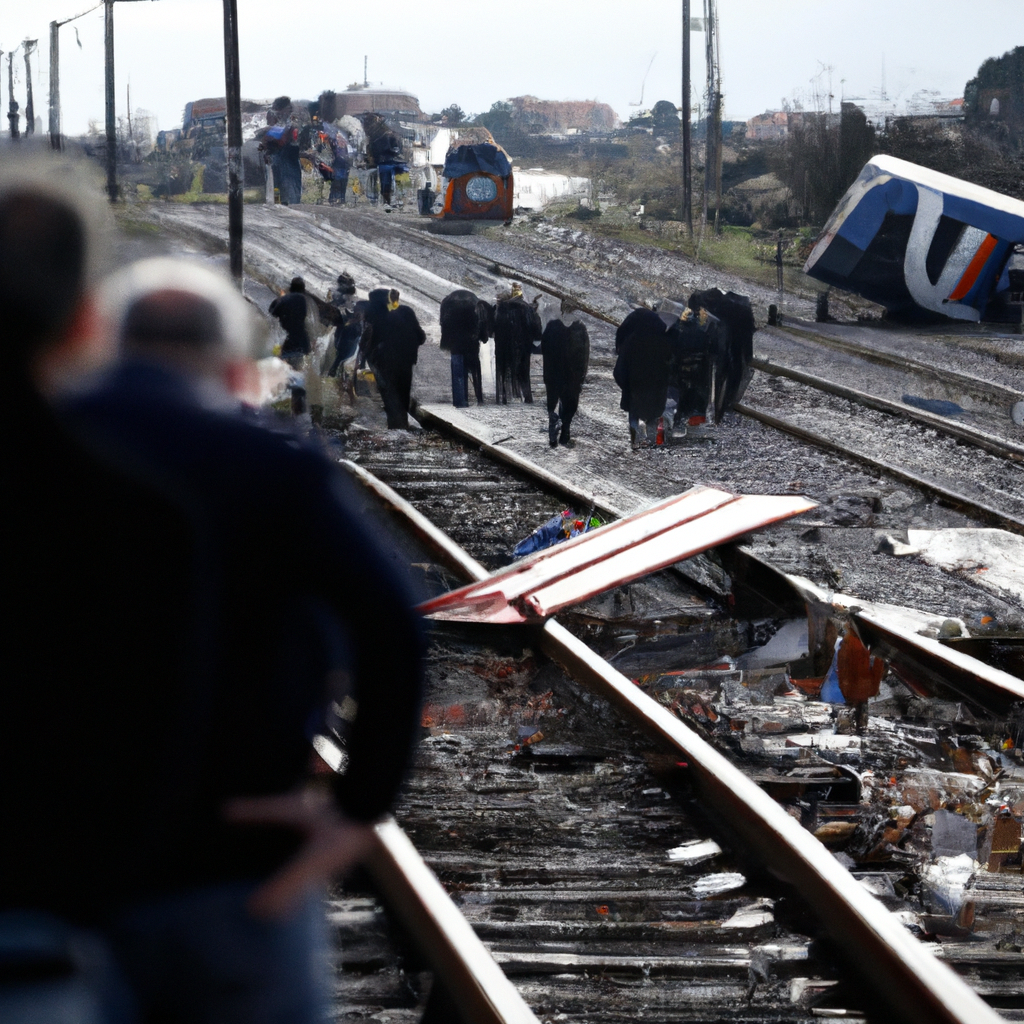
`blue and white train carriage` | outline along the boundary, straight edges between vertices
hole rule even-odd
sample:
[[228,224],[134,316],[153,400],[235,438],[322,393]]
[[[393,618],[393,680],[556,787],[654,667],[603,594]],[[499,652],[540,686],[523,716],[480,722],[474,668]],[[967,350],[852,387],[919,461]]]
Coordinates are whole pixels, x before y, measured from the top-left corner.
[[1008,319],[1011,292],[1020,292],[1019,270],[1010,275],[1010,258],[1024,246],[1024,202],[894,157],[878,156],[869,161],[834,211],[803,267],[807,274],[831,285],[858,293],[900,315],[941,314],[954,319],[971,321]]

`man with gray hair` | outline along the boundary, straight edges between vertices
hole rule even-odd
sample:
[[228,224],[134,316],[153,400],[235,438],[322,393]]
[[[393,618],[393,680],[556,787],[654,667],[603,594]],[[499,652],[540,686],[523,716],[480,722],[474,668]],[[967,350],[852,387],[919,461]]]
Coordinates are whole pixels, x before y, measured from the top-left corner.
[[[215,642],[212,691],[193,700],[190,730],[177,753],[184,781],[177,797],[189,810],[174,864],[164,865],[160,891],[116,919],[109,930],[143,1011],[173,1022],[301,1024],[321,1019],[327,979],[314,962],[323,953],[325,914],[316,894],[329,875],[353,865],[371,845],[370,823],[388,810],[404,775],[418,726],[422,673],[422,636],[411,593],[395,555],[355,512],[347,481],[318,453],[245,419],[228,407],[248,354],[252,323],[247,305],[226,279],[198,264],[162,259],[137,264],[108,282],[102,307],[121,348],[121,361],[92,392],[69,402],[68,413],[83,431],[150,470],[188,499],[209,528],[221,570],[212,626]],[[304,788],[312,734],[324,731],[326,705],[355,708],[346,730],[346,773],[331,777],[331,800],[319,805]],[[277,567],[283,559],[304,569],[282,580]],[[347,695],[329,688],[340,676],[350,679]],[[381,615],[388,622],[388,643],[377,642]]]

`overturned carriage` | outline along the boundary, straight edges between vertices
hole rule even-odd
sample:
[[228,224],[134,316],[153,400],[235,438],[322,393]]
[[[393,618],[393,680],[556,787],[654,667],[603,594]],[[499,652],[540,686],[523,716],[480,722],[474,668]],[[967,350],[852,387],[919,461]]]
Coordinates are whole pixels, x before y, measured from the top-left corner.
[[894,157],[878,156],[869,161],[834,211],[806,261],[804,272],[820,281],[856,293],[883,306],[891,313],[910,318],[946,317],[967,321],[1020,319],[1020,306],[1010,300],[1020,289],[1019,270],[1011,269],[1011,259],[1024,243],[1024,202]]

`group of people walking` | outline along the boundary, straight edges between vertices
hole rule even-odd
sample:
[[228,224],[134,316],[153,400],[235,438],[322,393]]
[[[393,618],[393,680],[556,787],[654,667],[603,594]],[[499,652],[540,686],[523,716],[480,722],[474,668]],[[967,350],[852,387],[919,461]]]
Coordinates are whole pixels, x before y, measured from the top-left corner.
[[[397,175],[407,171],[401,140],[381,115],[369,111],[361,116],[362,131],[365,135],[365,147],[359,146],[335,123],[320,116],[319,104],[294,103],[289,96],[280,96],[274,100],[266,114],[267,126],[260,134],[260,146],[270,170],[277,199],[286,206],[302,203],[302,159],[305,158],[330,188],[327,200],[329,205],[346,205],[351,168],[359,166],[368,169],[376,184],[370,199],[375,203],[377,189],[386,210],[390,210]],[[353,130],[359,135],[359,125],[353,123]]]
[[[693,293],[687,302],[665,300],[658,311],[643,306],[633,310],[616,328],[613,378],[621,391],[620,406],[627,414],[632,447],[655,446],[705,420],[710,411],[716,423],[740,397],[749,377],[755,323],[748,297],[711,289]],[[568,445],[590,359],[590,335],[571,301],[562,301],[560,315],[542,323],[537,297],[529,303],[517,282],[492,304],[467,289],[456,289],[443,298],[439,313],[441,350],[449,354],[452,402],[457,409],[467,407],[471,391],[478,405],[485,403],[480,347],[494,339],[495,401],[501,405],[517,398],[528,404],[534,402],[529,370],[533,354],[541,354],[550,446]],[[425,336],[412,309],[398,304],[398,291],[378,289],[341,316],[345,325],[357,316],[359,324],[346,346],[336,342],[338,353],[359,351],[375,372],[390,427],[406,426],[413,367]],[[285,322],[285,298],[271,308]]]
[[[480,299],[471,291],[459,289],[446,296],[440,306],[441,349],[450,353],[453,404],[458,408],[467,406],[470,381],[478,404],[484,403],[479,346],[494,338],[496,403],[507,404],[510,398],[521,398],[526,404],[533,401],[529,362],[533,354],[541,354],[549,420],[549,440],[552,447],[571,444],[570,429],[589,364],[590,343],[586,327],[578,318],[567,324],[563,319],[553,318],[543,327],[536,300],[527,303],[519,283],[513,282],[509,292],[492,303]],[[575,310],[571,304],[562,302],[561,318],[568,318]]]
[[632,448],[662,444],[673,431],[684,434],[688,426],[703,423],[711,407],[716,424],[728,408],[738,401],[749,377],[755,325],[749,297],[710,289],[693,293],[687,302],[666,300],[658,312],[642,307],[634,310],[619,324],[615,339],[616,360],[613,376],[621,391],[620,408],[627,412]]
[[[413,309],[401,303],[398,289],[379,288],[370,290],[366,300],[355,300],[356,286],[352,276],[342,273],[325,301],[308,294],[302,277],[293,278],[288,292],[271,302],[268,312],[279,320],[286,334],[279,355],[294,369],[304,371],[303,385],[293,385],[293,411],[304,412],[307,401],[310,413],[317,419],[317,406],[322,406],[321,377],[336,378],[342,393],[355,399],[355,375],[360,365],[371,369],[385,410],[389,429],[408,429],[413,369],[426,336]],[[329,343],[323,353],[313,346],[321,324],[334,328]]]

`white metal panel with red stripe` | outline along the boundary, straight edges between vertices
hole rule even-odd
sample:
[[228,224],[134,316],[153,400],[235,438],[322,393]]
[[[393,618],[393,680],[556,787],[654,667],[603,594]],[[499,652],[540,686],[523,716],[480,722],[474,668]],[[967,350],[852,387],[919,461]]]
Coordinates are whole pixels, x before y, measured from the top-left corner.
[[470,584],[420,605],[421,613],[437,619],[494,623],[538,622],[562,609],[775,522],[789,518],[815,507],[816,503],[802,496],[736,495],[719,489],[697,486],[639,513],[591,531],[527,557],[477,583]]

